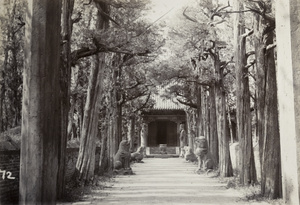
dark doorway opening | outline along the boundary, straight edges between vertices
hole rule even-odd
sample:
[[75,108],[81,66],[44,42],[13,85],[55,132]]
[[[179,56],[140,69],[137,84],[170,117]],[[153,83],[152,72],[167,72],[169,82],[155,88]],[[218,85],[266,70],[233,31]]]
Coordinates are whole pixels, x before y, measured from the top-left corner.
[[157,143],[160,144],[167,144],[167,131],[168,121],[161,121],[157,123],[157,134],[156,139],[157,137]]
[[149,123],[148,136],[148,146],[152,147],[156,147],[160,144],[167,144],[167,146],[178,146],[177,128],[177,124],[174,122],[166,120],[159,120]]

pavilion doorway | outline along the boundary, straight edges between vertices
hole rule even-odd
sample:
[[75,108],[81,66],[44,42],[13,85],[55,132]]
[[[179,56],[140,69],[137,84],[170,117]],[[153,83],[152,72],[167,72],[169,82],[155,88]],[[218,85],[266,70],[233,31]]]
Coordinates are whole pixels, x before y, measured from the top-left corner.
[[174,122],[167,120],[157,120],[149,123],[148,132],[148,146],[151,147],[156,147],[160,145],[158,144],[167,144],[168,147],[174,147],[178,146],[179,141],[177,135],[177,124]]

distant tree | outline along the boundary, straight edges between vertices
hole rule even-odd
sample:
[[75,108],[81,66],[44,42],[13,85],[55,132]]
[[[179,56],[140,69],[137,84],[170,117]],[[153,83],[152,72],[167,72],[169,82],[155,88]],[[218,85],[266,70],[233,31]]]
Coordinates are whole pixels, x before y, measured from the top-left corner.
[[17,0],[11,1],[6,0],[2,3],[4,8],[2,8],[4,12],[0,14],[1,38],[1,48],[0,50],[4,52],[0,54],[4,59],[0,66],[0,132],[16,126],[20,125],[21,115],[22,84],[23,61],[24,57],[23,50],[24,25],[25,25],[24,19],[24,15],[25,1],[21,0]]
[[[126,87],[122,87],[123,67],[129,64],[134,64],[135,59],[148,54],[151,47],[147,46],[144,40],[142,43],[140,39],[148,39],[144,36],[146,28],[142,21],[131,21],[132,17],[136,19],[140,12],[139,8],[146,3],[139,2],[128,4],[115,4],[116,2],[105,3],[96,1],[92,2],[97,11],[96,26],[97,30],[92,27],[88,28],[84,39],[91,39],[84,42],[84,46],[71,52],[73,63],[75,63],[82,58],[94,55],[97,56],[92,61],[92,69],[90,73],[89,85],[87,91],[87,98],[83,118],[80,141],[80,150],[77,164],[78,178],[85,183],[89,182],[94,177],[95,163],[95,141],[97,137],[104,136],[101,140],[103,145],[100,158],[103,166],[109,166],[99,168],[102,170],[108,170],[112,168],[112,159],[117,150],[118,143],[122,137],[122,106],[127,101],[129,96],[122,90]],[[99,116],[105,118],[109,116],[107,127],[99,124]],[[100,133],[98,129],[99,126],[103,128]],[[132,100],[140,96],[134,96]],[[104,90],[109,90],[109,92],[104,92]],[[104,102],[104,106],[100,106]],[[108,26],[110,21],[110,28]]]
[[[199,61],[208,61],[214,69],[213,73],[214,85],[213,83],[216,105],[216,119],[218,139],[219,165],[220,174],[225,177],[232,176],[232,169],[229,150],[229,130],[226,112],[225,85],[225,74],[228,64],[232,62],[231,58],[229,53],[225,52],[229,50],[230,41],[226,43],[222,40],[229,37],[223,34],[221,39],[218,26],[222,25],[227,16],[221,12],[230,6],[226,5],[215,4],[214,1],[209,1],[200,2],[202,16],[196,18],[192,17],[187,13],[187,9],[184,10],[183,14],[188,20],[197,24],[202,28],[203,39],[193,44],[199,49],[198,56]],[[201,22],[201,19],[209,19],[208,23]]]

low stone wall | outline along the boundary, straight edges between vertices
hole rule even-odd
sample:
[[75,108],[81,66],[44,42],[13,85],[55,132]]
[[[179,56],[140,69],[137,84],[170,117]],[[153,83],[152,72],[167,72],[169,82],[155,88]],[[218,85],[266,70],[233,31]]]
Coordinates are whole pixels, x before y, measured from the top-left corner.
[[17,204],[18,202],[19,188],[19,181],[20,159],[20,152],[19,150],[15,150],[13,151],[0,151],[0,183],[0,204],[4,204],[9,203]]
[[[17,204],[19,195],[19,181],[20,159],[20,150],[15,150],[13,151],[0,151],[0,204]],[[76,166],[77,157],[78,157],[79,148],[67,148],[66,164],[65,177],[67,182],[70,180],[75,170]],[[97,147],[96,152],[96,159],[95,166],[97,171],[99,164],[99,159],[100,149],[101,148]]]

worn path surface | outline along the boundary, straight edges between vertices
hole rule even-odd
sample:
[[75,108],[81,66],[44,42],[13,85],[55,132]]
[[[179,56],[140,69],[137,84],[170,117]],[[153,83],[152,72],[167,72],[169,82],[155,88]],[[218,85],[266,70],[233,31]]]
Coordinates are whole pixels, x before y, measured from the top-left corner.
[[[206,204],[255,204],[241,200],[242,195],[238,191],[231,189],[226,189],[225,184],[218,182],[218,179],[205,174],[195,174],[196,165],[186,162],[181,158],[167,158],[163,159],[159,158],[145,158],[143,163],[138,163],[131,166],[135,174],[128,176],[117,176],[111,184],[103,190],[94,191],[89,201],[74,203],[72,204],[121,204],[136,205],[159,204],[165,205]],[[257,203],[260,204],[269,204],[267,203]]]

